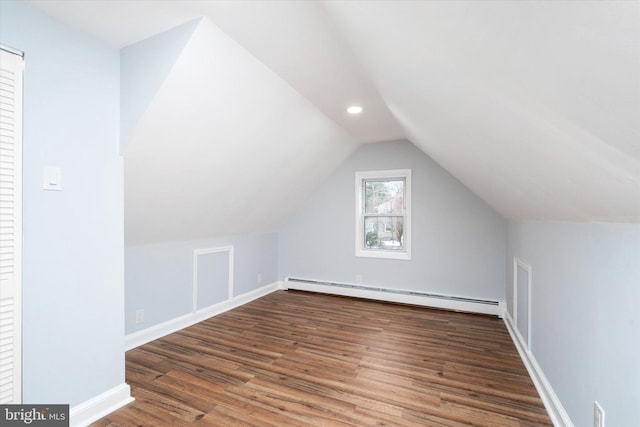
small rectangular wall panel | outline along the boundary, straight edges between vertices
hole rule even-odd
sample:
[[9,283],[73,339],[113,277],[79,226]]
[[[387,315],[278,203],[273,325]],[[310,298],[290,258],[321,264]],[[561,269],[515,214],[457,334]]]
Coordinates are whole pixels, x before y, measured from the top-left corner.
[[514,304],[515,308],[515,319],[516,328],[519,333],[525,347],[530,351],[530,310],[531,276],[530,267],[521,261],[516,259],[514,264],[515,272],[514,282],[515,288],[514,296],[515,298]]
[[231,247],[225,247],[223,248],[214,248],[194,251],[194,311],[198,311],[211,306],[228,300],[232,297],[233,279],[233,252]]

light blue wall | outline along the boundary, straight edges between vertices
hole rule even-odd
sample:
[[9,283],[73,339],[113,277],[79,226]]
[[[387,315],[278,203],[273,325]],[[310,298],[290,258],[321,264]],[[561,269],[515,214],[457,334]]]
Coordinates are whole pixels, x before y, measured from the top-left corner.
[[594,401],[598,401],[605,409],[607,426],[635,426],[640,418],[640,224],[620,224],[510,221],[508,229],[509,278],[506,292],[511,303],[512,261],[514,255],[532,267],[532,352],[572,420],[575,426],[592,425]]
[[[119,52],[52,20],[21,2],[2,1],[0,8],[0,43],[25,51],[24,110],[24,165],[23,350],[23,390],[25,403],[55,403],[78,404],[124,382],[123,261],[123,176],[122,159],[118,156],[119,108]],[[42,190],[44,165],[60,166],[63,171],[63,192],[54,192]]]
[[[416,147],[407,141],[363,145],[356,151],[285,225],[280,232],[280,276],[355,283],[357,275],[363,275],[363,284],[487,299],[504,300],[506,221],[492,209]],[[412,168],[412,261],[355,258],[355,172],[359,171]]]
[[[278,233],[265,233],[194,241],[166,243],[150,245],[130,246],[125,249],[126,279],[125,314],[126,335],[138,331],[192,312],[193,304],[193,250],[230,246],[234,246],[234,296],[241,295],[278,280],[277,270],[278,260]],[[137,309],[145,309],[145,323],[135,325],[135,313]],[[263,284],[257,284],[257,277],[260,272],[263,276]]]

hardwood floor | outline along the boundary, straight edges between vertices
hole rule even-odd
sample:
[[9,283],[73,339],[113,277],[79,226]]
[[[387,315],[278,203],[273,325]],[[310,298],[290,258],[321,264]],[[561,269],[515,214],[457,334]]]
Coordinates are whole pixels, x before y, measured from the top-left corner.
[[96,422],[94,426],[405,426],[539,426],[552,425],[502,321],[492,317],[295,291],[277,291],[253,302],[127,352],[126,357],[126,380],[131,386],[134,402]]

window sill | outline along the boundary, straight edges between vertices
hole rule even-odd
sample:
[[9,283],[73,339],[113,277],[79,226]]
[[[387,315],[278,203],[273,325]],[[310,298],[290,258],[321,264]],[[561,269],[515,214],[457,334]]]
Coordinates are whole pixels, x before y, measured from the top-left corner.
[[406,251],[393,251],[377,250],[375,249],[371,250],[361,249],[357,249],[355,255],[356,257],[369,258],[385,259],[400,260],[411,260],[411,253]]

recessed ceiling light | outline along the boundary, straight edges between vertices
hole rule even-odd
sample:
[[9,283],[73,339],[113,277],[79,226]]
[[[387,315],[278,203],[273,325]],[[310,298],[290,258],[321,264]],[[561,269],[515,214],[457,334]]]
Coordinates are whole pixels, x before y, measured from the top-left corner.
[[351,105],[353,106],[349,106],[346,111],[350,114],[354,115],[362,113],[363,109],[361,106],[355,105]]

